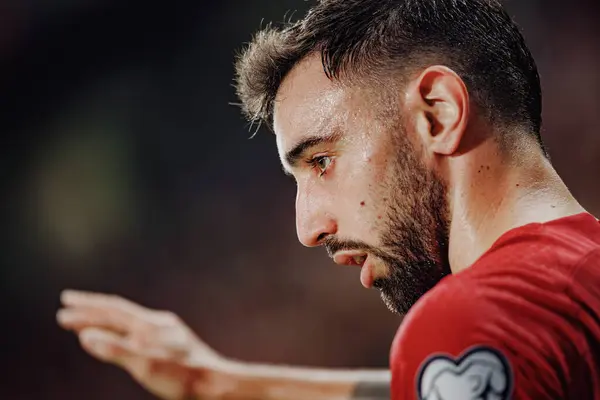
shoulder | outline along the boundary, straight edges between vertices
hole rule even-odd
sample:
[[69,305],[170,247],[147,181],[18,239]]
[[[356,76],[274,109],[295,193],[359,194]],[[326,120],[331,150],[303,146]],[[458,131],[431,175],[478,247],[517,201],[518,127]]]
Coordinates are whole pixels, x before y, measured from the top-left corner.
[[[563,224],[536,225],[507,236],[472,267],[459,274],[447,277],[418,301],[405,318],[394,340],[390,355],[394,399],[428,398],[429,390],[445,393],[446,398],[487,398],[508,399],[510,393],[521,399],[548,398],[563,398],[579,387],[589,388],[585,383],[595,369],[585,364],[590,352],[587,338],[590,332],[597,332],[597,318],[600,314],[600,236],[597,222],[585,220],[572,226]],[[569,384],[563,379],[578,370],[579,381]],[[487,391],[484,397],[478,389]]]
[[[404,319],[395,338],[392,349],[402,353],[405,360],[417,359],[433,350],[438,350],[453,353],[457,350],[464,350],[465,346],[476,344],[475,339],[481,330],[492,325],[505,310],[499,310],[497,305],[482,293],[482,287],[474,285],[474,281],[455,277],[450,277],[443,281],[419,300]],[[485,342],[490,342],[488,334]],[[411,346],[418,342],[419,346]],[[484,344],[477,341],[478,345]]]
[[[568,319],[551,312],[544,314],[543,309],[549,307],[545,300],[530,304],[522,298],[520,285],[512,283],[505,286],[493,279],[491,283],[456,278],[443,281],[419,301],[404,320],[394,340],[390,356],[393,389],[415,391],[423,398],[428,398],[426,392],[445,390],[462,394],[458,397],[452,396],[447,398],[485,398],[478,390],[487,391],[488,395],[498,399],[509,399],[512,392],[522,398],[562,398],[562,384],[559,377],[564,372],[556,368],[559,360],[577,360],[579,353],[577,348],[568,348],[571,339],[576,340],[578,333],[573,330]],[[398,398],[415,398],[408,392]],[[536,378],[542,370],[545,374],[543,379]],[[559,336],[566,340],[559,341]]]
[[478,382],[484,386],[492,385],[494,398],[508,399],[513,389],[514,380],[513,349],[504,341],[508,336],[499,331],[494,322],[498,313],[496,306],[474,294],[470,283],[447,279],[420,300],[405,318],[395,338],[390,355],[392,374],[392,387],[396,397],[409,399],[416,398],[430,398],[430,391],[454,391],[458,393],[447,398],[478,398],[471,382]]
[[600,223],[590,214],[584,213],[543,223],[534,223],[509,231],[499,238],[481,260],[485,263],[505,264],[511,264],[521,266],[528,265],[533,267],[554,269],[563,272],[577,267],[587,256],[600,248]]
[[600,224],[591,216],[583,214],[568,219],[561,223],[547,224],[534,224],[518,231],[512,232],[499,241],[471,267],[457,274],[448,276],[420,299],[406,317],[397,335],[397,340],[402,340],[417,331],[419,336],[444,332],[447,341],[463,341],[485,328],[502,326],[508,329],[516,324],[547,326],[561,317],[572,320],[580,313],[582,300],[574,296],[580,287],[593,286],[597,288],[600,284],[600,230]]

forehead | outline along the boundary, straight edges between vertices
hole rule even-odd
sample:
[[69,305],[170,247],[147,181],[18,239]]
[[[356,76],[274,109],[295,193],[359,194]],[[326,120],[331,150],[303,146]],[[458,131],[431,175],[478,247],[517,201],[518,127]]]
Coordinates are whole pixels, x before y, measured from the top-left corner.
[[348,108],[348,93],[337,83],[331,80],[325,75],[321,61],[320,56],[316,55],[307,57],[295,66],[282,82],[278,91],[274,106],[273,124],[278,146],[280,151],[307,136],[323,134],[327,127],[337,122],[344,117],[344,106]]

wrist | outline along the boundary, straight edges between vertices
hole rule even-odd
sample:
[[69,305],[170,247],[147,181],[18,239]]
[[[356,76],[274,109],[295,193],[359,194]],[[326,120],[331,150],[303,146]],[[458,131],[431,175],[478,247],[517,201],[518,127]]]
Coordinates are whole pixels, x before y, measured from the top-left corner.
[[345,400],[351,398],[356,382],[349,380],[338,380],[314,378],[310,379],[302,374],[294,374],[284,368],[257,365],[229,360],[222,363],[218,368],[214,368],[201,374],[193,386],[194,400],[332,400]]
[[255,393],[257,388],[253,388],[251,384],[254,379],[251,377],[249,365],[244,363],[220,357],[219,359],[212,362],[210,366],[202,365],[198,365],[190,366],[191,374],[192,378],[189,383],[186,395],[182,400],[251,400],[266,399],[263,397],[257,397]]

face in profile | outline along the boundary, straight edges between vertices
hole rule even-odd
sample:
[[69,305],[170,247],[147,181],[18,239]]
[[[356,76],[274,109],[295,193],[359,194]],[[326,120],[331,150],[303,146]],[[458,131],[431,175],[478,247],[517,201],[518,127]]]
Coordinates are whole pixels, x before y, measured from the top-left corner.
[[394,312],[404,313],[427,291],[450,272],[448,260],[448,213],[446,189],[442,179],[425,163],[417,141],[412,138],[405,122],[410,120],[399,101],[382,95],[378,89],[344,87],[326,77],[319,57],[309,57],[291,71],[280,87],[274,109],[274,127],[279,152],[286,172],[293,175],[297,183],[296,213],[298,238],[306,246],[324,245],[336,263],[361,266],[361,281],[364,286],[378,288],[386,305]]

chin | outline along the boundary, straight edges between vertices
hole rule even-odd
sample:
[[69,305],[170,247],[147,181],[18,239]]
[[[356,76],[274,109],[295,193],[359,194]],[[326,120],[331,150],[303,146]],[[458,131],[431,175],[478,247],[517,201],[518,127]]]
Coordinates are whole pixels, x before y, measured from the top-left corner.
[[406,314],[408,311],[405,306],[400,305],[398,301],[388,294],[383,291],[380,292],[380,293],[382,301],[388,309],[390,311],[395,314],[402,315]]

